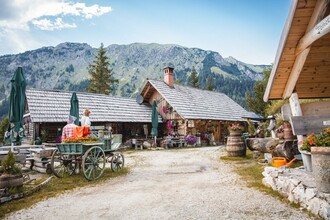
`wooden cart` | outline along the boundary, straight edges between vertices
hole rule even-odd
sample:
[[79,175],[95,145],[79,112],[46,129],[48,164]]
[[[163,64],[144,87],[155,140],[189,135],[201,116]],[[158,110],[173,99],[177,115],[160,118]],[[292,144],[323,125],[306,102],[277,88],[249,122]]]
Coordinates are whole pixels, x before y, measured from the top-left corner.
[[86,179],[91,181],[100,178],[105,170],[106,162],[110,162],[111,169],[113,172],[117,172],[121,170],[124,166],[124,155],[118,152],[117,151],[121,143],[115,143],[112,138],[102,138],[100,142],[92,143],[66,143],[56,144],[57,150],[54,151],[51,160],[51,168],[54,175],[60,178],[67,176],[72,175],[77,169],[82,170],[83,174]]

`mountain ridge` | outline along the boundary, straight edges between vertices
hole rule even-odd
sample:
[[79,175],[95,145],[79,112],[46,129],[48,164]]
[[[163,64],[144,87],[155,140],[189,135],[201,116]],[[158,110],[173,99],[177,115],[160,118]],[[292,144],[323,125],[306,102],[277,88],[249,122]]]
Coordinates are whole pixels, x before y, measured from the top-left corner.
[[[170,63],[174,68],[175,78],[179,84],[187,85],[193,66],[196,70],[199,77],[199,84],[202,89],[206,87],[206,79],[209,74],[213,78],[215,85],[215,91],[222,92],[226,94],[244,107],[246,107],[245,98],[245,93],[247,90],[252,91],[255,81],[263,78],[262,71],[270,66],[264,65],[259,65],[247,64],[232,57],[224,58],[217,52],[209,50],[203,50],[199,48],[189,48],[174,44],[140,43],[134,43],[126,45],[112,44],[106,47],[106,54],[109,58],[110,66],[113,70],[115,78],[119,80],[119,84],[115,87],[116,91],[113,95],[129,97],[133,97],[137,95],[147,78],[163,80],[163,68]],[[10,80],[15,71],[18,66],[22,66],[27,82],[27,88],[50,89],[56,89],[78,91],[84,91],[88,84],[88,77],[87,67],[95,58],[98,48],[94,48],[86,43],[80,43],[64,42],[54,46],[47,46],[17,54],[0,56],[0,89],[4,89],[4,94],[0,96],[0,103],[2,100],[2,107],[0,104],[0,117],[5,113],[4,106],[10,91]]]

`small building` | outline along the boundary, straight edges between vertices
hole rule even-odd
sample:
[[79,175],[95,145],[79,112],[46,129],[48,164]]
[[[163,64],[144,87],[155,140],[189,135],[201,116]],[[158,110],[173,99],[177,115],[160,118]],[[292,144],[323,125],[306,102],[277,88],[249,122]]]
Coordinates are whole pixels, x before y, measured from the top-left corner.
[[222,93],[215,92],[174,84],[174,68],[170,67],[166,67],[164,70],[164,81],[154,80],[148,80],[144,86],[140,94],[143,98],[143,102],[151,105],[155,99],[158,105],[158,112],[166,123],[165,126],[165,134],[174,133],[180,136],[184,136],[190,133],[193,134],[213,134],[214,140],[218,143],[223,143],[227,134],[227,127],[229,123],[236,122],[246,122],[246,118],[250,117],[250,113],[226,95]]
[[[152,109],[150,105],[146,104],[138,104],[135,99],[122,97],[117,97],[99,94],[76,92],[79,103],[79,111],[82,113],[85,108],[89,108],[91,112],[90,118],[92,123],[92,130],[112,128],[114,134],[123,134],[123,141],[135,137],[146,137],[144,133],[144,127],[148,127],[148,132],[150,135],[151,127],[151,121]],[[27,139],[34,140],[39,136],[45,141],[50,142],[54,142],[60,137],[62,129],[65,125],[69,115],[70,109],[70,100],[73,92],[66,91],[50,90],[28,89],[26,92],[26,100],[25,113],[23,119]],[[162,122],[160,116],[158,121]]]
[[282,114],[284,119],[292,122],[294,134],[298,135],[298,143],[302,142],[303,136],[313,132],[317,133],[330,124],[330,100],[319,100],[316,102],[300,104],[299,99],[317,99],[330,97],[330,12],[329,1],[303,0],[293,0],[291,6],[282,34],[279,44],[273,67],[264,95],[264,101],[280,99],[289,99],[289,105],[282,107]]

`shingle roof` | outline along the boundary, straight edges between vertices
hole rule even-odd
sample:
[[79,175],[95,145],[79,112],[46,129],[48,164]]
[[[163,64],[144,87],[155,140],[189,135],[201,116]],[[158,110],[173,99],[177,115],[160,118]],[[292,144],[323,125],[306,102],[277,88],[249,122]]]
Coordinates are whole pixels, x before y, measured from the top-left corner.
[[245,121],[247,120],[241,117],[249,117],[250,115],[247,111],[234,101],[223,93],[219,93],[206,90],[197,89],[185,86],[175,85],[173,87],[169,87],[165,82],[156,80],[148,80],[151,84],[162,96],[176,111],[182,117],[186,119],[199,119],[214,120],[237,121]]
[[[82,116],[82,111],[86,108],[90,109],[92,113],[90,117],[92,122],[151,122],[152,108],[143,104],[139,105],[133,98],[115,97],[106,95],[87,93],[76,92],[79,102],[79,109]],[[67,121],[70,109],[70,100],[73,92],[66,91],[46,90],[28,89],[26,92],[27,103],[30,112],[31,122],[65,122]],[[160,116],[158,121],[161,121]]]

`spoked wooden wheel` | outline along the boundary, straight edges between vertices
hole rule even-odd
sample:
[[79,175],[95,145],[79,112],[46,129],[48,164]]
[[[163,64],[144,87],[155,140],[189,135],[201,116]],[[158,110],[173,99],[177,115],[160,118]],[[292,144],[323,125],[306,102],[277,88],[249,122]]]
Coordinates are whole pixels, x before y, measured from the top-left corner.
[[121,170],[124,166],[124,157],[121,153],[117,153],[113,155],[111,161],[111,169],[113,172],[117,172]]
[[106,161],[105,154],[103,150],[103,149],[98,146],[95,146],[87,150],[83,157],[82,164],[82,168],[84,176],[87,180],[95,180],[102,176],[103,173],[105,169],[105,165]]
[[74,172],[76,168],[76,159],[74,155],[61,154],[58,150],[57,148],[53,153],[51,160],[51,169],[54,175],[60,178],[61,178],[72,175]]

